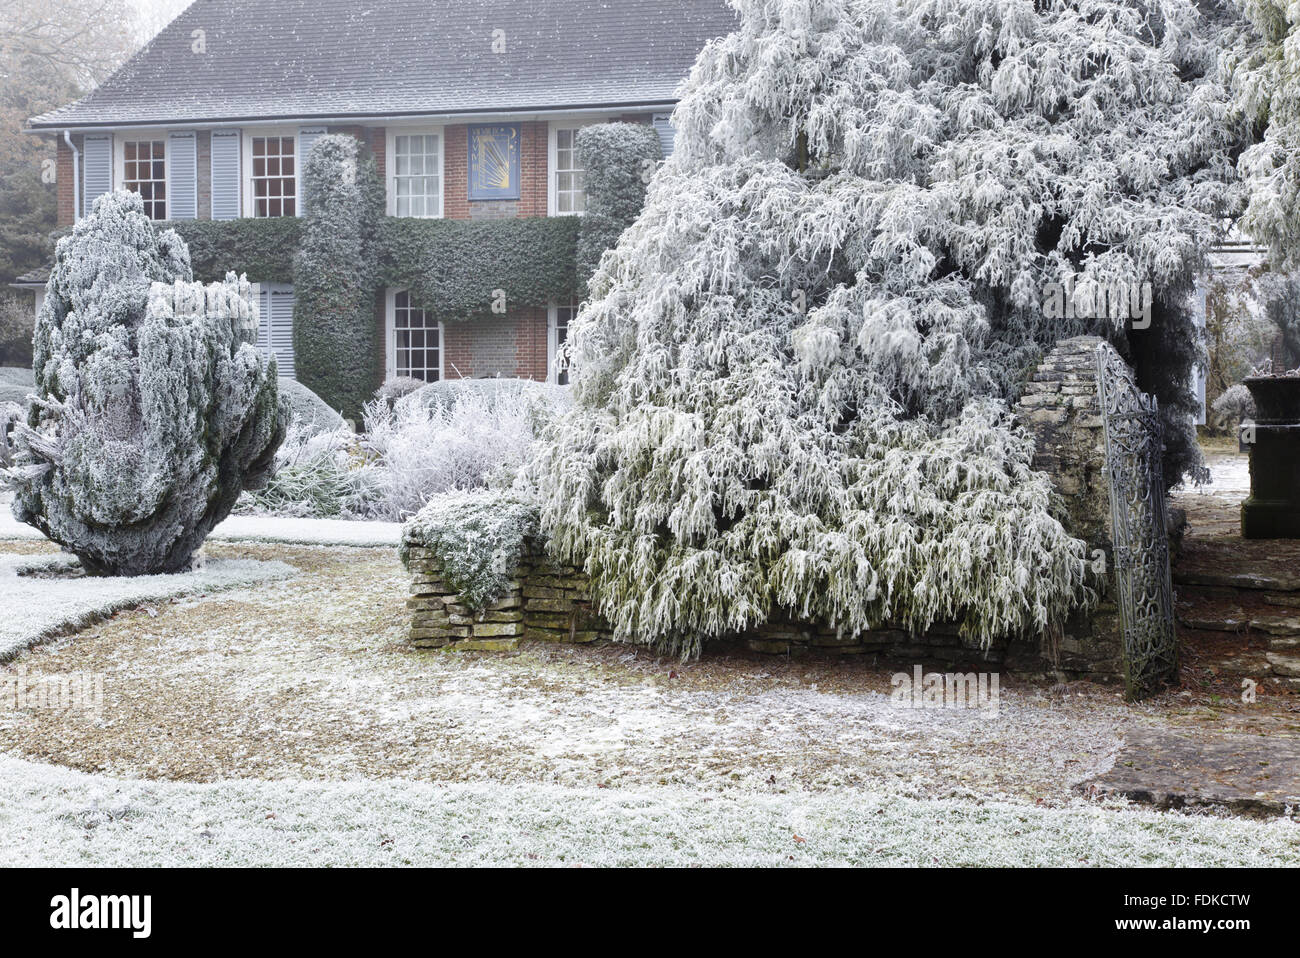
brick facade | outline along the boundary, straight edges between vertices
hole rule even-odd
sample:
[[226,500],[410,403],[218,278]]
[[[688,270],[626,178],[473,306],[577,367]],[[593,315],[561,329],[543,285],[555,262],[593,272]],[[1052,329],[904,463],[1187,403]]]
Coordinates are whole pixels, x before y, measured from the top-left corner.
[[[548,311],[543,306],[512,310],[505,318],[446,324],[443,331],[443,367],[447,378],[517,377],[544,380],[548,377]],[[468,200],[468,124],[452,124],[444,127],[443,186],[444,217],[461,221],[546,216],[548,211],[549,155],[549,125],[547,121],[521,121],[521,197],[517,200],[473,201]],[[372,130],[372,143],[384,141],[384,130]]]
[[[519,377],[545,380],[548,376],[548,315],[544,305],[515,310],[502,319],[447,325],[444,332],[444,368],[447,378]],[[548,215],[549,153],[549,124],[546,120],[521,121],[521,194],[519,200],[468,201],[468,124],[451,124],[444,127],[444,216],[449,219],[464,220],[539,217]],[[71,226],[74,220],[76,188],[72,149],[59,137],[56,161],[59,226]],[[198,131],[196,141],[198,219],[211,218],[211,132]],[[387,182],[387,131],[385,127],[331,126],[329,132],[350,134],[365,143],[373,154],[379,174]],[[375,319],[378,329],[380,368],[387,374],[387,297],[381,293],[377,298]],[[619,117],[623,122],[648,122],[649,116],[636,114]],[[80,150],[82,136],[74,134],[73,141]]]
[[[75,218],[75,198],[77,185],[74,170],[73,151],[61,137],[57,141],[56,163],[57,223],[58,227],[67,227],[73,225]],[[79,148],[80,135],[72,138]]]
[[212,181],[211,174],[211,131],[199,131],[196,135],[197,189],[197,218],[203,220],[211,220]]

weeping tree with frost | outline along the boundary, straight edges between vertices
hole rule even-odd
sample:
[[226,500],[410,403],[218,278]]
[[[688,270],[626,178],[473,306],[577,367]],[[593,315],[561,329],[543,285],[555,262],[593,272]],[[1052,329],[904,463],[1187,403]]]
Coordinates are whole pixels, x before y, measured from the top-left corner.
[[[1050,634],[1091,597],[1081,543],[1062,528],[1048,477],[1031,469],[1032,443],[1008,412],[1026,373],[1058,337],[1091,332],[1111,340],[1162,398],[1173,479],[1200,467],[1190,420],[1192,364],[1200,357],[1187,299],[1196,267],[1235,198],[1222,92],[1207,35],[1219,27],[1189,3],[828,0],[739,0],[740,28],[704,49],[682,91],[675,154],[651,183],[644,213],[604,257],[570,335],[575,406],[534,468],[543,530],[557,556],[584,565],[617,636],[689,657],[703,640],[788,616],[854,633],[891,622],[917,633],[938,622],[954,622],[974,646],[1013,634]],[[1153,321],[1145,333],[1116,317],[1047,319],[1040,303],[1045,284],[1068,279],[1083,285],[1151,283]]]

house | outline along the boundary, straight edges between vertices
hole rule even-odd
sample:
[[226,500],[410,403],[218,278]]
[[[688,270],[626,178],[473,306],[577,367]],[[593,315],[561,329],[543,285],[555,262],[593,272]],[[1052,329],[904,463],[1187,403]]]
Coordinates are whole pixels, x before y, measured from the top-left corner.
[[[316,138],[328,132],[351,133],[370,148],[386,186],[389,217],[461,220],[582,216],[585,185],[573,138],[582,126],[614,120],[652,124],[669,153],[675,92],[705,43],[732,30],[736,17],[724,0],[294,0],[197,0],[127,64],[87,97],[30,120],[30,130],[56,139],[59,225],[70,226],[105,191],[123,188],[140,192],[148,215],[159,221],[269,219],[302,216],[302,163]],[[556,377],[555,355],[576,305],[573,301],[519,304],[501,316],[474,322],[439,322],[404,289],[388,288],[377,299],[375,320],[385,377]],[[261,345],[276,354],[282,375],[294,375],[293,285],[252,275],[261,314]]]

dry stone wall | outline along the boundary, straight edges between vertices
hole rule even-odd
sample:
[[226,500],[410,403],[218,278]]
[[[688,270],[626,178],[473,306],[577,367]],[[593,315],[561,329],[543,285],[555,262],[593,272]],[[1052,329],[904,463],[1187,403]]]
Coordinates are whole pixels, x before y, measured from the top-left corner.
[[524,557],[508,584],[508,592],[483,610],[470,609],[443,579],[441,561],[427,549],[410,548],[408,565],[412,578],[408,607],[412,610],[410,640],[415,647],[487,651],[505,651],[516,647],[522,639],[572,643],[585,643],[613,637],[607,623],[592,611],[589,582],[579,569],[552,561],[537,540],[530,540]]

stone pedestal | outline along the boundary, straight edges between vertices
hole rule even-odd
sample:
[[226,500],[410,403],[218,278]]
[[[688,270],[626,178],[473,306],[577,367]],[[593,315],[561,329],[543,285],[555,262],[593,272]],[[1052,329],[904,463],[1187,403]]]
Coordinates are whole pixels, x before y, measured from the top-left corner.
[[1250,442],[1251,495],[1241,506],[1243,539],[1300,538],[1300,377],[1249,377],[1245,383],[1255,401],[1257,411],[1253,427],[1248,427]]

